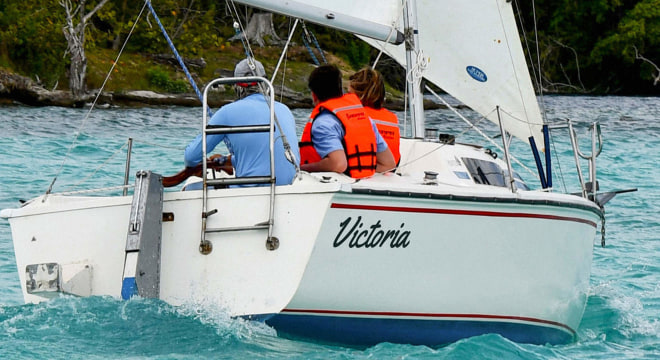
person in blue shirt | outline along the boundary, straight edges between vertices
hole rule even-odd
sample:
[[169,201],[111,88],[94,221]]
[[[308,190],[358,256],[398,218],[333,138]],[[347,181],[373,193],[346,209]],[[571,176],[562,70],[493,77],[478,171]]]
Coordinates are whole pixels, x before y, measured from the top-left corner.
[[[207,152],[209,153],[223,140],[231,155],[228,159],[235,169],[236,177],[257,176],[270,176],[270,164],[269,135],[266,131],[255,133],[236,133],[207,135]],[[259,91],[258,83],[236,83],[235,88],[239,100],[221,107],[209,120],[209,125],[240,126],[270,124],[270,114],[269,103]],[[279,102],[275,102],[275,113],[279,126],[276,122],[274,153],[276,185],[287,185],[292,183],[295,176],[300,157],[296,136],[295,121],[293,115],[287,106]],[[266,73],[262,64],[253,58],[245,58],[236,65],[234,72],[234,77],[257,76],[265,77]],[[193,167],[202,162],[202,135],[200,134],[185,148],[184,161],[186,167]],[[285,135],[295,159],[296,166],[287,159],[281,133]],[[201,189],[201,183],[195,187],[187,187],[188,190],[195,188]],[[210,159],[219,159],[218,155],[214,155]]]

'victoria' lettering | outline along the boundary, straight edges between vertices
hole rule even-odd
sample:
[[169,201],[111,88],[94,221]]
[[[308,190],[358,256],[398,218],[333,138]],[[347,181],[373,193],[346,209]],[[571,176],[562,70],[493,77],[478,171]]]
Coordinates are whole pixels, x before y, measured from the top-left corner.
[[382,229],[381,220],[367,227],[362,221],[362,217],[358,216],[353,223],[353,217],[349,217],[340,223],[340,229],[333,243],[333,247],[338,247],[347,242],[348,248],[371,248],[382,247],[387,244],[392,248],[405,248],[410,245],[409,237],[411,233],[409,230],[404,230],[405,223],[401,223],[399,229],[392,229],[386,230]]

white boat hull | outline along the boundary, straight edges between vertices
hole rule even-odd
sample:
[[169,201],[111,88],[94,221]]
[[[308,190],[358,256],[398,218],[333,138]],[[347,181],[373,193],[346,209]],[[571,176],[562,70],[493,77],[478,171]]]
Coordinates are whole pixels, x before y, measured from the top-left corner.
[[501,202],[490,199],[443,200],[423,198],[406,198],[392,202],[390,198],[368,195],[338,194],[333,200],[323,224],[308,266],[295,296],[285,309],[267,322],[285,333],[339,343],[374,344],[380,342],[423,344],[442,344],[485,333],[497,333],[519,342],[544,343],[566,343],[573,339],[583,313],[588,290],[594,233],[598,214],[585,209]]
[[[210,302],[227,310],[230,315],[244,315],[277,312],[285,306],[296,289],[305,267],[327,203],[338,185],[319,186],[316,194],[283,193],[277,196],[276,211],[285,215],[276,217],[273,235],[281,240],[278,251],[267,251],[265,243],[268,233],[264,230],[207,234],[207,238],[213,243],[213,251],[208,255],[202,255],[199,250],[201,231],[201,191],[164,193],[163,212],[174,214],[174,221],[163,221],[160,268],[160,299],[177,306],[185,302]],[[26,287],[26,266],[32,264],[58,263],[63,266],[78,264],[88,265],[92,270],[91,295],[121,296],[125,258],[126,236],[130,217],[131,197],[65,197],[49,196],[43,204],[40,197],[21,209],[13,209],[10,221],[19,276],[26,302],[42,302],[46,297],[28,293]],[[267,220],[268,188],[210,191],[209,208],[219,210],[218,214],[208,218],[209,227],[251,225]],[[309,217],[303,224],[297,220],[303,217]]]
[[[164,192],[163,213],[174,217],[162,223],[159,289],[159,298],[171,304],[200,303],[223,308],[230,316],[246,316],[264,320],[284,335],[346,344],[369,345],[384,342],[437,345],[484,333],[497,333],[516,341],[534,343],[565,343],[573,340],[587,301],[593,242],[602,211],[590,201],[576,196],[533,191],[513,192],[504,187],[477,185],[464,175],[459,156],[483,156],[483,160],[493,159],[474,148],[413,142],[404,144],[402,153],[410,159],[435,149],[423,164],[401,166],[402,173],[378,175],[358,182],[339,174],[305,174],[292,185],[277,187],[273,233],[281,242],[275,251],[267,250],[265,229],[207,234],[214,247],[209,255],[200,254],[202,191]],[[3,210],[11,225],[19,275],[26,302],[41,302],[54,294],[28,292],[26,268],[36,264],[58,264],[63,271],[74,272],[68,292],[80,295],[121,297],[126,257],[126,243],[132,197],[75,197],[52,195],[35,199],[20,208]],[[264,187],[209,190],[208,210],[218,209],[218,213],[207,218],[209,229],[259,224],[268,218],[269,189]],[[437,181],[429,184],[418,173],[423,169],[439,172]]]

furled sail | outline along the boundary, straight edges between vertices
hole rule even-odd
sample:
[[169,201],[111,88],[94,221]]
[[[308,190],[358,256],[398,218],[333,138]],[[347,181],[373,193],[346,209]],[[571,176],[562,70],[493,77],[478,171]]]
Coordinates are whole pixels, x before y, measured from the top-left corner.
[[[410,68],[423,69],[422,76],[444,90],[463,103],[495,123],[499,123],[497,108],[504,127],[509,133],[525,141],[532,135],[538,145],[544,144],[541,129],[543,122],[525,59],[510,0],[484,0],[476,1],[454,0],[415,0],[420,53],[418,57],[418,64],[409,64]],[[406,66],[405,46],[392,44],[392,33],[404,34],[403,9],[406,0],[295,0],[233,0],[241,3],[331,26],[354,33],[373,46],[382,50],[402,65]],[[337,26],[320,21],[333,15],[344,14],[358,20]],[[377,36],[360,29],[367,24],[376,24],[389,28]]]
[[393,27],[393,22],[397,20],[401,9],[401,0],[394,1],[390,0],[381,1],[349,0],[299,0],[295,1],[287,0],[232,0],[235,2],[294,17],[319,24],[371,38],[395,44],[403,43],[404,36]]

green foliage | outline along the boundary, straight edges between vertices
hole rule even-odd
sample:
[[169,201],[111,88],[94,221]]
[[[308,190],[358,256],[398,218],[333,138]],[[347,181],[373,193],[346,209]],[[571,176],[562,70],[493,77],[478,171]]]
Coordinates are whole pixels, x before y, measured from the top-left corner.
[[[357,70],[369,64],[375,51],[367,44],[351,34],[344,32],[315,25],[307,24],[307,26],[317,39],[320,45],[323,50],[337,54],[349,63],[353,69]],[[314,44],[309,45],[314,49]]]
[[[206,5],[202,2],[191,2],[187,0],[166,0],[153,4],[157,17],[179,53],[183,56],[198,56],[204,49],[221,47],[225,40],[221,35],[216,25],[217,21],[214,2]],[[148,10],[139,23],[131,39],[129,50],[147,53],[170,53],[171,49],[153,15]],[[124,31],[129,26],[124,26],[114,31]],[[134,18],[127,23],[132,26]]]
[[189,18],[186,22],[181,24],[182,31],[178,34],[177,40],[180,45],[179,49],[184,54],[197,56],[202,53],[205,48],[217,48],[221,47],[225,39],[218,35],[218,31],[215,27],[215,18],[216,14],[214,8],[202,12],[199,12],[193,21]]
[[632,10],[628,11],[618,24],[616,31],[611,33],[606,37],[600,40],[594,47],[591,55],[597,60],[601,60],[607,55],[619,56],[623,59],[629,59],[631,63],[635,56],[633,45],[641,52],[650,52],[657,56],[660,54],[657,50],[660,45],[660,0],[645,0],[636,4]]
[[[652,86],[656,69],[650,63],[660,64],[660,0],[534,0],[535,17],[532,11],[532,1],[518,1],[513,3],[523,19],[522,27],[526,30],[531,49],[535,48],[537,37],[545,88],[558,91],[567,90],[571,91],[619,93],[660,93],[660,86]],[[68,59],[65,54],[67,44],[62,32],[64,20],[64,10],[58,1],[28,0],[0,0],[0,64],[24,75],[40,79],[49,88],[56,83],[65,84]],[[234,34],[232,26],[233,19],[228,15],[226,3],[213,0],[160,0],[151,2],[159,18],[179,53],[185,57],[214,57],[221,63],[234,61],[240,48],[226,40]],[[127,0],[109,0],[87,25],[85,48],[88,54],[107,52],[115,55],[130,35],[123,52],[136,54],[146,62],[149,54],[168,54],[172,52],[154,16],[147,9],[137,18],[144,3]],[[341,57],[355,69],[369,64],[378,52],[350,34],[310,24],[306,25],[316,37],[323,51]],[[163,91],[185,91],[187,82],[176,80],[163,68],[149,69],[149,82]],[[139,75],[132,84],[137,86],[146,83],[144,65],[128,63],[124,65]],[[281,34],[291,23],[290,18],[274,16],[275,27]],[[261,54],[267,62],[276,57],[277,49],[272,48]],[[303,61],[310,61],[305,49],[298,51]],[[87,0],[87,12],[100,0]],[[92,82],[96,85],[104,76],[94,73]],[[211,76],[216,67],[196,74]],[[102,66],[90,64],[89,68],[99,73]],[[537,24],[537,32],[531,32],[533,24]],[[531,58],[536,59],[536,51],[532,49]],[[302,44],[299,37],[293,41]]]
[[63,9],[57,2],[44,2],[37,0],[27,0],[23,1],[0,1],[0,49],[1,57],[12,64],[15,69],[33,78],[38,78],[47,86],[53,86],[65,73],[65,62],[62,58],[66,48],[66,42],[62,33]]
[[636,79],[640,78],[646,80],[650,83],[655,76],[654,69],[649,64],[642,61],[637,57],[642,56],[646,58],[655,59],[656,63],[660,58],[660,0],[645,0],[637,3],[634,8],[626,12],[618,24],[616,30],[610,33],[595,44],[591,54],[592,61],[600,65],[606,64],[615,66],[622,63],[626,72],[623,76],[630,77],[621,79],[622,86],[626,87],[631,78]]
[[116,48],[119,46],[118,42],[123,40],[122,35],[127,34],[133,24],[127,21],[128,14],[126,13],[128,0],[122,0],[120,4],[110,1],[100,10],[92,20],[94,25],[93,30],[93,35],[86,41],[90,43],[94,42],[96,46],[103,48],[108,47]]
[[353,69],[357,70],[364,66],[369,64],[370,60],[370,56],[371,48],[369,45],[362,41],[354,39],[358,41],[352,41],[348,43],[346,54],[347,60]]
[[146,76],[150,84],[151,85],[168,93],[185,93],[188,89],[187,82],[180,80],[172,80],[167,72],[163,68],[159,67],[155,67],[147,70]]
[[[635,48],[648,59],[660,65],[660,0],[602,0],[586,1],[564,0],[537,0],[535,3],[537,11],[537,19],[532,19],[531,5],[526,2],[520,2],[527,29],[531,28],[534,20],[538,20],[538,34],[528,35],[528,41],[533,44],[536,35],[539,39],[540,61],[543,66],[544,87],[559,90],[569,88],[573,90],[580,89],[584,92],[637,94],[644,93],[660,93],[660,87],[654,87],[652,83],[652,66],[635,58]],[[561,84],[567,85],[562,89]]]

